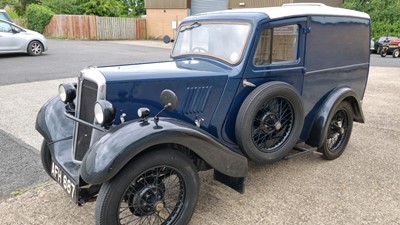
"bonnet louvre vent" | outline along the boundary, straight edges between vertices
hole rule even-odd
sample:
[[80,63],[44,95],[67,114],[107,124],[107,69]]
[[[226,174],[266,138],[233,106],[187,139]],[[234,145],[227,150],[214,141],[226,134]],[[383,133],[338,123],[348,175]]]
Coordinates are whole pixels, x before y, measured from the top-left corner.
[[196,114],[201,113],[204,111],[207,101],[209,97],[212,86],[205,86],[203,87],[188,87],[186,96],[187,96],[186,100],[184,102],[181,113],[186,114]]

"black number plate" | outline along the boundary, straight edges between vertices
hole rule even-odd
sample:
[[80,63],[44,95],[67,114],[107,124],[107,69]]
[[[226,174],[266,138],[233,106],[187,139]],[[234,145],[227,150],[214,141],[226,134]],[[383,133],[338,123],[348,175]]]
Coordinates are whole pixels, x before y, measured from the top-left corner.
[[76,200],[76,195],[77,185],[72,182],[72,179],[67,176],[67,175],[56,163],[52,162],[51,173],[52,175],[55,179],[61,186],[65,191],[72,199]]

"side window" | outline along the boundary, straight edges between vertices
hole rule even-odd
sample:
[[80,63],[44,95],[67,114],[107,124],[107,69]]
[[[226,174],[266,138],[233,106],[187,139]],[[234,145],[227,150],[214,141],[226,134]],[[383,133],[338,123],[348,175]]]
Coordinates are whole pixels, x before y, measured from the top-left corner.
[[267,28],[262,31],[260,39],[254,57],[253,61],[255,65],[264,65],[280,63],[284,63],[296,61],[297,57],[298,45],[299,29],[298,25],[288,25],[272,28]]
[[12,28],[9,24],[2,22],[0,22],[0,32],[12,32]]

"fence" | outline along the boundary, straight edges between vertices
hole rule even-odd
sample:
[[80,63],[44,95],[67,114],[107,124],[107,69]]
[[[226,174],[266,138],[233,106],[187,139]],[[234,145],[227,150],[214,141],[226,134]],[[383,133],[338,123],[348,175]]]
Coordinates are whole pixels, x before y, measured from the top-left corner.
[[137,40],[146,38],[146,19],[109,17],[104,17],[81,15],[54,15],[45,29],[45,34],[50,37],[57,38],[77,39],[86,40]]

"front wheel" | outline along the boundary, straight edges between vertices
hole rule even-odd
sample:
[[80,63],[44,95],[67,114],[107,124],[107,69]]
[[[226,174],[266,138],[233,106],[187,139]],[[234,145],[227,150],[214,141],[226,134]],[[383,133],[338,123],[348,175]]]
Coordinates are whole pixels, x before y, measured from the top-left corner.
[[37,56],[42,54],[44,50],[44,48],[41,42],[37,41],[32,41],[28,44],[28,48],[27,50],[29,55],[33,56]]
[[199,180],[196,168],[186,155],[173,149],[165,148],[139,156],[128,164],[113,178],[109,181],[103,184],[98,195],[96,206],[96,224],[106,225],[127,224],[187,224],[190,220],[195,208],[197,202],[199,189]]
[[325,129],[326,134],[324,144],[317,150],[323,154],[322,156],[324,159],[331,160],[338,158],[344,151],[347,145],[351,135],[353,124],[353,111],[351,106],[348,102],[344,101],[345,102],[340,103],[338,107],[334,110],[333,114],[330,118],[329,123]]
[[382,50],[382,47],[379,46],[376,52],[378,53],[376,54],[380,54]]
[[48,146],[48,143],[44,140],[43,140],[40,153],[42,165],[46,173],[53,179],[55,178],[51,175],[51,155],[50,150]]
[[387,53],[387,49],[385,48],[383,48],[380,52],[380,56],[382,57],[386,57]]

